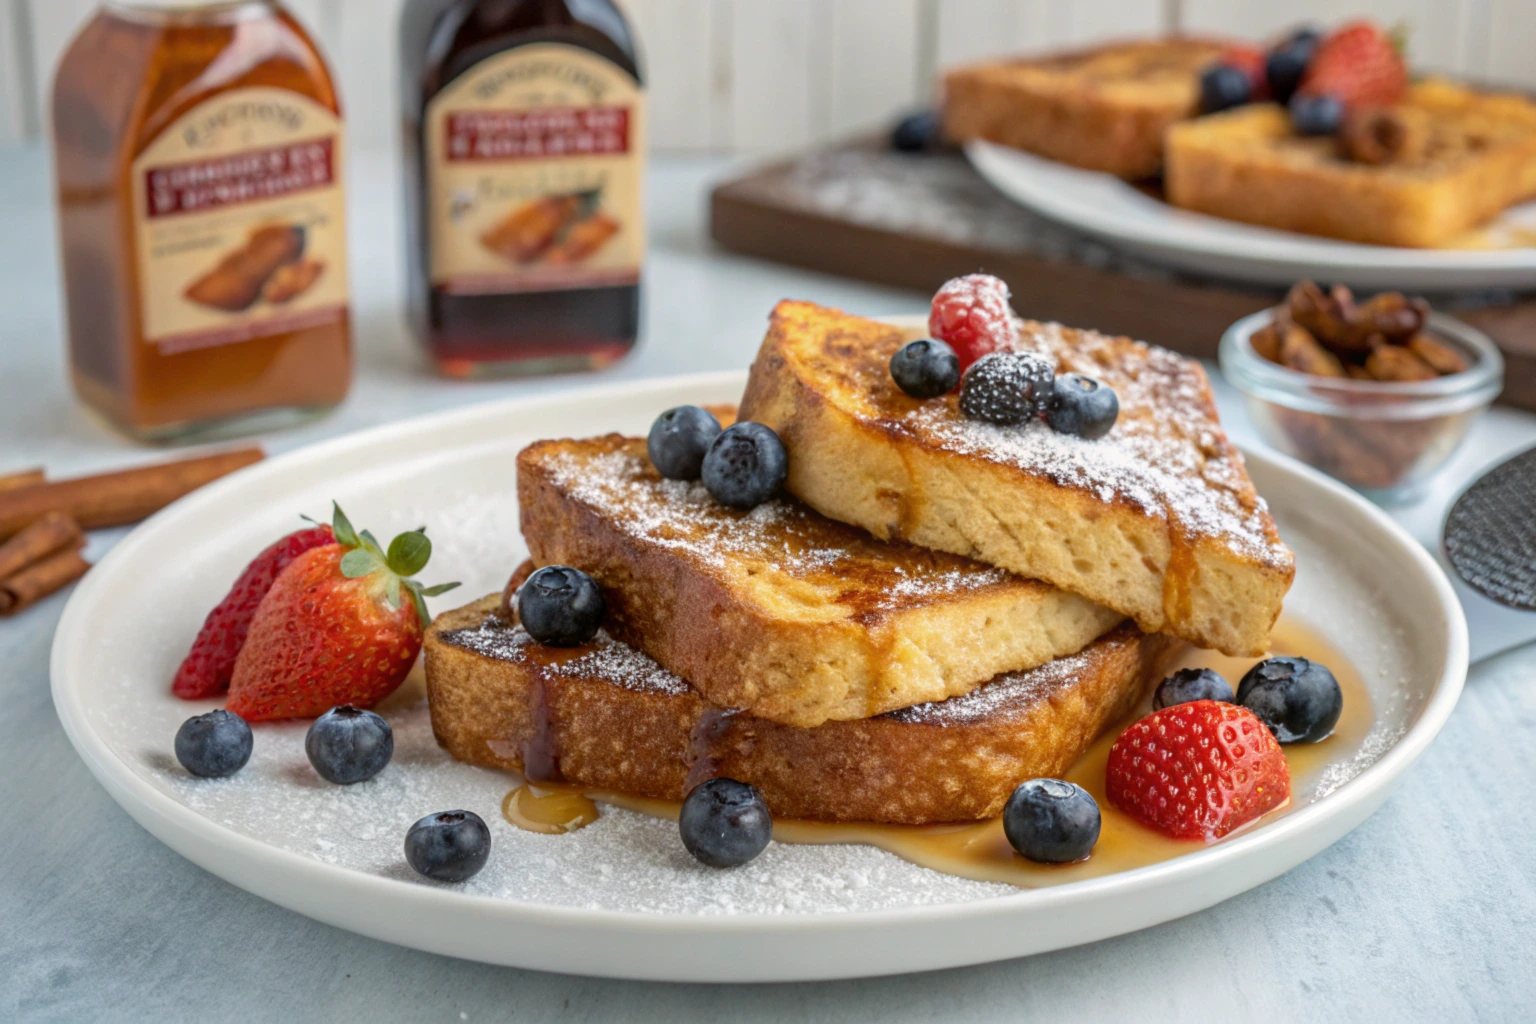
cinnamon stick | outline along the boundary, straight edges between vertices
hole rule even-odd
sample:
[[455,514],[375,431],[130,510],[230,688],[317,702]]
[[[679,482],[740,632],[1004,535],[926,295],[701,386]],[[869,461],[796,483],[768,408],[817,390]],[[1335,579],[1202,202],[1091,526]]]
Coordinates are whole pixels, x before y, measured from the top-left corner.
[[7,491],[43,483],[46,480],[44,470],[40,467],[0,475],[0,491]]
[[0,492],[0,540],[11,537],[49,512],[60,512],[72,518],[85,530],[137,522],[201,486],[260,460],[264,456],[260,448],[252,447],[75,479],[43,483]]
[[0,582],[48,556],[66,548],[77,550],[84,545],[84,533],[75,521],[62,513],[50,512],[0,545]]
[[65,550],[36,563],[0,582],[0,616],[12,616],[82,577],[91,566],[76,550]]

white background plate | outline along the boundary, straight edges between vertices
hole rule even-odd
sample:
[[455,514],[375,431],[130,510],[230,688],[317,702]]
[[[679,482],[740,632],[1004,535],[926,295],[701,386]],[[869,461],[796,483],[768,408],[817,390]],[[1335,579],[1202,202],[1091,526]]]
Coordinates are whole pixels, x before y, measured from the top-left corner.
[[[193,780],[170,757],[178,722],[201,707],[172,699],[167,683],[202,618],[252,552],[296,525],[295,513],[323,514],[332,496],[381,536],[426,522],[437,542],[426,580],[463,579],[465,600],[499,587],[522,548],[516,532],[513,454],[533,438],[644,431],[658,410],[684,402],[733,401],[744,375],[731,373],[616,385],[544,400],[494,403],[368,431],[276,458],[206,488],[151,519],[115,548],[75,591],[59,626],[52,654],[53,698],[70,740],[112,797],[157,837],[202,867],[266,899],[342,928],[420,949],[522,967],[630,978],[691,981],[806,980],[916,971],[1009,958],[1125,933],[1202,909],[1277,876],[1337,840],[1379,806],[1394,780],[1422,753],[1453,708],[1466,672],[1466,626],[1444,577],[1420,547],[1369,504],[1296,463],[1251,454],[1249,466],[1298,555],[1299,572],[1287,612],[1321,632],[1364,670],[1378,716],[1364,755],[1335,767],[1293,813],[1228,841],[1146,869],[1043,890],[1021,891],[935,875],[867,847],[801,847],[775,844],[748,868],[713,873],[685,857],[671,825],[609,808],[594,826],[564,837],[535,836],[510,827],[496,813],[507,776],[454,763],[433,746],[423,706],[395,706],[396,759],[379,778],[352,788],[321,784],[302,757],[302,725],[258,726],[253,762],[231,780]],[[494,829],[491,864],[458,889],[420,882],[404,867],[400,843],[411,820],[453,806],[477,810]]]
[[[1162,263],[1185,270],[1283,287],[1307,276],[1364,289],[1439,290],[1536,286],[1536,248],[1480,249],[1415,249],[1363,245],[1249,225],[1180,209],[1152,197],[1115,176],[1081,169],[997,144],[974,140],[965,146],[966,155],[977,171],[1001,192],[1036,213]],[[1536,229],[1536,202],[1508,210],[1489,230]]]

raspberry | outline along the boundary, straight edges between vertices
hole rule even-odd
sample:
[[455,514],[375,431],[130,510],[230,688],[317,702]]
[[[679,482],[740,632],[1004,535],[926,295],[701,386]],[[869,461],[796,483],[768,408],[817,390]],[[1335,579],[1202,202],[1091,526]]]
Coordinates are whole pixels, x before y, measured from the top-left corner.
[[1017,335],[1009,302],[1010,294],[1007,285],[995,276],[977,274],[953,279],[940,288],[933,299],[929,323],[930,334],[952,346],[959,358],[962,372],[982,356],[995,351],[1007,351],[1015,346]]
[[1043,410],[1053,391],[1054,372],[1049,362],[1038,354],[1023,352],[991,352],[978,359],[961,379],[959,407],[966,416],[1002,425],[1021,423]]

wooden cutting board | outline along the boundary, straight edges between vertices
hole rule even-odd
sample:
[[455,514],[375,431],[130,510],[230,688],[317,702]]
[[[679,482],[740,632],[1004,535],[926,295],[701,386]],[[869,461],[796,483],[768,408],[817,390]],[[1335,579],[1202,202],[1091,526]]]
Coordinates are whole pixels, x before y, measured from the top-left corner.
[[[1004,278],[1011,287],[1015,308],[1025,316],[1136,337],[1198,357],[1213,358],[1224,329],[1239,317],[1277,303],[1282,291],[1181,273],[1116,251],[1107,245],[1030,213],[989,186],[956,151],[910,155],[891,151],[878,139],[843,144],[766,167],[717,186],[711,196],[711,236],[729,250],[834,274],[930,293],[950,277],[982,270]],[[1504,403],[1536,411],[1536,291],[1430,294],[1432,304],[1486,331],[1503,350],[1507,363]]]

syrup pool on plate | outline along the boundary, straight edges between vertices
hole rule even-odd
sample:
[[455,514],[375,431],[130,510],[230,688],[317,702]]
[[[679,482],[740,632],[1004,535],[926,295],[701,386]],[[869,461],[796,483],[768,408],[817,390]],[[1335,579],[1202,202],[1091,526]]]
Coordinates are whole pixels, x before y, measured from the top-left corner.
[[[1034,864],[1018,856],[1008,844],[999,819],[946,825],[902,826],[871,823],[830,823],[783,819],[774,822],[773,839],[794,844],[860,843],[875,846],[921,866],[970,879],[1029,887],[1063,884],[1147,866],[1202,849],[1206,843],[1170,839],[1140,824],[1110,805],[1105,797],[1105,768],[1110,748],[1125,726],[1151,709],[1145,702],[1136,715],[1102,735],[1064,776],[1091,793],[1101,808],[1103,823],[1099,840],[1088,860],[1066,865]],[[1292,800],[1236,833],[1240,835],[1314,802],[1328,766],[1349,762],[1359,753],[1374,723],[1374,710],[1362,677],[1342,654],[1302,623],[1283,617],[1273,630],[1270,655],[1294,655],[1317,661],[1332,670],[1343,691],[1343,713],[1333,733],[1320,743],[1283,746],[1292,780]],[[524,783],[511,791],[502,805],[505,818],[518,827],[537,832],[562,833],[588,825],[598,817],[594,802],[675,820],[681,804],[561,785]],[[1236,688],[1243,675],[1261,659],[1231,657],[1186,646],[1170,663],[1168,672],[1184,667],[1208,667],[1220,673]]]

